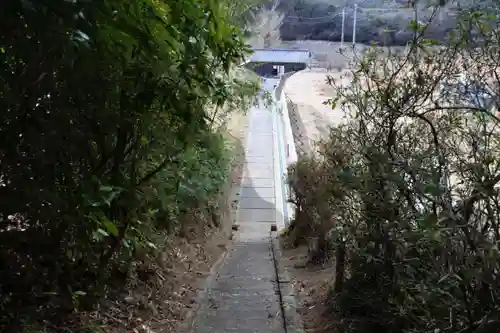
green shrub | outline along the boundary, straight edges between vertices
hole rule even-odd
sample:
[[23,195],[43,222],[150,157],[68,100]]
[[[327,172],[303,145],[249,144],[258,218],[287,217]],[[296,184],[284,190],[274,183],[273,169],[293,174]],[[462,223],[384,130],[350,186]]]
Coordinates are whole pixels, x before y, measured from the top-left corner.
[[225,100],[219,96],[231,96],[236,91],[250,99],[257,86],[233,80],[229,74],[233,67],[241,62],[247,51],[241,32],[233,23],[236,8],[230,2],[197,0],[161,1],[153,0],[117,1],[14,0],[0,4],[0,147],[0,208],[2,223],[0,227],[0,289],[3,296],[0,302],[0,326],[46,316],[56,309],[68,311],[93,306],[98,298],[105,294],[111,273],[118,268],[126,270],[138,248],[154,251],[158,245],[152,237],[157,231],[176,230],[181,213],[209,203],[227,178],[229,156],[220,135],[212,131],[207,110],[212,105],[224,106]]
[[[499,254],[500,198],[499,119],[496,115],[499,85],[497,57],[500,41],[496,29],[492,28],[496,15],[476,11],[464,14],[448,46],[436,48],[433,41],[423,39],[426,27],[413,22],[416,37],[408,47],[404,58],[376,48],[370,49],[358,59],[357,67],[352,70],[352,81],[349,86],[330,78],[337,94],[328,102],[335,110],[337,103],[348,116],[347,124],[334,126],[329,137],[321,145],[317,155],[298,162],[304,167],[295,173],[295,193],[299,195],[302,214],[319,217],[309,222],[314,226],[325,224],[320,237],[331,239],[335,245],[336,275],[330,295],[331,315],[339,319],[338,332],[368,333],[383,332],[420,333],[495,332],[500,330],[500,258]],[[447,82],[464,93],[457,95],[451,88],[441,89]],[[478,103],[477,98],[485,95],[492,103]],[[481,34],[480,42],[472,38],[471,31]]]

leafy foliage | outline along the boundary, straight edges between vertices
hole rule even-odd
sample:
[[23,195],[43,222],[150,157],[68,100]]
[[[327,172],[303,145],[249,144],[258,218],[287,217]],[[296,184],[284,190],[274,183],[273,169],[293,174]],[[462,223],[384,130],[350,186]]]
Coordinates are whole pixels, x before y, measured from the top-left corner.
[[[462,14],[457,32],[450,37],[453,42],[445,47],[434,47],[433,42],[423,38],[426,28],[414,22],[415,37],[404,55],[393,55],[390,50],[372,49],[358,59],[356,69],[352,71],[352,84],[347,87],[330,79],[338,94],[327,103],[341,106],[350,117],[348,123],[332,128],[329,138],[319,144],[318,156],[304,156],[290,172],[290,180],[297,209],[297,218],[290,232],[290,237],[314,230],[320,242],[318,249],[323,256],[335,252],[337,273],[330,297],[332,312],[341,319],[340,332],[495,332],[500,329],[499,274],[500,270],[499,241],[499,119],[496,115],[499,87],[497,54],[500,46],[497,30],[492,28],[497,16],[490,13],[474,11]],[[469,38],[472,32],[482,38]]]
[[[14,0],[0,4],[0,106],[3,116],[0,122],[0,213],[0,278],[2,325],[22,322],[35,313],[43,316],[55,308],[68,310],[93,306],[96,298],[104,294],[112,272],[126,270],[138,249],[158,250],[148,237],[157,230],[178,230],[179,216],[190,210],[210,206],[228,175],[229,153],[220,134],[212,130],[209,110],[212,105],[223,107],[234,91],[240,92],[239,100],[246,100],[256,92],[258,83],[230,79],[229,74],[248,52],[239,28],[234,24],[241,13],[231,2],[203,0],[70,1],[58,0],[21,1]],[[243,102],[236,105],[244,108]]]

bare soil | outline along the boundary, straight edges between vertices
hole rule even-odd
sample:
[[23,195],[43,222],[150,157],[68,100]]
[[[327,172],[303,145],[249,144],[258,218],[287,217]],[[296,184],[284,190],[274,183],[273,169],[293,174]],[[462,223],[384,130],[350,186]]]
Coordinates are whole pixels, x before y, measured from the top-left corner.
[[291,277],[293,286],[296,294],[299,307],[298,311],[303,320],[305,333],[331,333],[336,323],[334,318],[329,312],[329,308],[326,302],[329,288],[334,284],[334,265],[329,262],[322,265],[313,265],[308,263],[308,246],[301,246],[293,249],[287,248],[283,248],[284,261],[285,266]]
[[[357,43],[354,50],[348,42],[344,46],[344,50],[340,52],[340,43],[324,41],[289,41],[283,43],[282,47],[305,49],[312,53],[313,68],[300,71],[289,77],[284,86],[284,93],[290,101],[297,109],[298,119],[291,119],[300,123],[301,133],[296,135],[309,142],[305,144],[314,147],[314,142],[326,138],[329,134],[329,128],[345,121],[346,115],[339,104],[334,108],[324,103],[335,96],[335,89],[327,82],[328,78],[334,79],[337,85],[347,86],[351,84],[352,78],[350,74],[353,67],[353,59],[360,57],[367,46]],[[390,47],[391,52],[402,52],[405,47]],[[387,52],[388,48],[380,48],[382,52]]]
[[284,93],[297,110],[297,119],[291,119],[292,122],[298,122],[301,129],[300,137],[308,142],[306,144],[313,148],[315,142],[328,136],[330,126],[343,122],[345,114],[338,105],[335,109],[323,103],[335,96],[335,91],[333,87],[327,83],[327,78],[332,77],[339,81],[342,80],[342,84],[349,84],[350,80],[345,76],[348,71],[344,70],[336,72],[331,72],[324,69],[313,69],[298,72],[288,78],[284,86]]

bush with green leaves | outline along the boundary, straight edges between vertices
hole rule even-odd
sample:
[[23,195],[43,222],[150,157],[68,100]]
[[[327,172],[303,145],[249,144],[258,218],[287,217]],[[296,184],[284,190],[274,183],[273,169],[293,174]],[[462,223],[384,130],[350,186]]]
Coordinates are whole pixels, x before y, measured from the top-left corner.
[[221,107],[238,92],[237,100],[251,100],[259,84],[230,79],[229,73],[241,62],[247,51],[240,29],[235,25],[243,7],[225,1],[193,0],[75,1],[53,0],[22,1],[14,0],[0,4],[0,153],[0,217],[0,311],[2,315],[0,326],[37,314],[42,316],[55,308],[73,310],[76,296],[81,307],[92,306],[96,297],[106,292],[106,281],[123,259],[126,268],[137,246],[154,248],[155,244],[147,239],[145,230],[175,230],[179,215],[188,210],[206,206],[218,193],[227,176],[229,156],[221,136],[211,128],[209,109],[212,104]]
[[[340,106],[350,116],[348,123],[332,128],[331,135],[320,144],[319,156],[304,157],[291,176],[292,189],[300,196],[300,209],[310,216],[308,222],[321,227],[323,240],[335,251],[336,278],[330,295],[331,311],[339,320],[339,332],[466,333],[495,332],[500,330],[500,257],[498,247],[500,239],[500,194],[498,187],[500,180],[500,120],[497,116],[500,86],[498,56],[500,40],[495,24],[496,13],[472,11],[461,15],[459,25],[446,46],[434,47],[435,42],[424,39],[425,27],[414,23],[415,37],[404,55],[391,54],[390,49],[371,49],[358,58],[351,85],[346,87],[330,78],[337,94],[328,103]],[[322,179],[311,186],[305,179]],[[315,164],[310,171],[300,165]],[[471,33],[482,38],[469,38]]]

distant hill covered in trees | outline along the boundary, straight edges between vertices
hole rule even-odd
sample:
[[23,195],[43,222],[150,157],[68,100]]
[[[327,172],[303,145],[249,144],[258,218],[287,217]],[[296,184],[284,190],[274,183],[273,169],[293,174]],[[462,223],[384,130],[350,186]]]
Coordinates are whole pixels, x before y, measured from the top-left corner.
[[[346,2],[338,0],[329,1],[325,0],[282,0],[276,9],[285,15],[280,30],[282,40],[317,40],[340,41],[341,37],[342,17],[341,12]],[[412,30],[407,27],[414,17],[414,13],[406,0],[363,0],[358,2],[357,18],[356,41],[360,43],[369,43],[373,41],[386,45],[405,45],[412,37]],[[445,4],[427,30],[428,39],[444,40],[450,31],[454,29],[456,25],[457,15],[461,9],[468,8],[472,6],[485,6],[486,1],[476,1],[472,4],[464,0],[459,6],[456,2]],[[353,36],[354,3],[350,2],[346,7],[345,22],[345,41],[351,41]],[[432,9],[425,9],[423,3],[418,11],[419,21],[426,22],[432,13]]]

